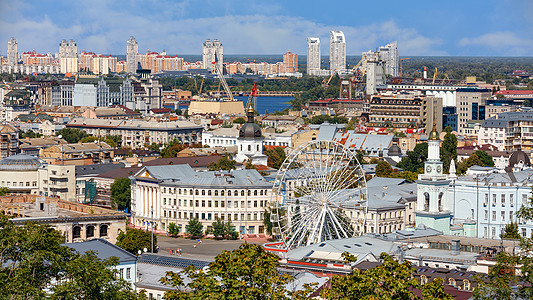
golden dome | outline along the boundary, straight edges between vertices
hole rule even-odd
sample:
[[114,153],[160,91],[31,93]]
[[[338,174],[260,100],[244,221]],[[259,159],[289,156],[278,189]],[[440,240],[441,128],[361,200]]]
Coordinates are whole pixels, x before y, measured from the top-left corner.
[[436,128],[435,124],[433,124],[433,126],[432,130],[429,135],[429,140],[439,140],[439,136],[437,131]]

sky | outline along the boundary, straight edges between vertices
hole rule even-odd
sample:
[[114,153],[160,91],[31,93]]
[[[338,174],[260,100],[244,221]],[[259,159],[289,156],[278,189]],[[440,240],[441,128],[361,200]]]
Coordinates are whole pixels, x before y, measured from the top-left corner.
[[79,53],[83,50],[104,54],[125,55],[127,38],[134,36],[139,44],[139,52],[152,51],[181,55],[201,54],[203,40],[218,38],[224,45],[224,54],[269,55],[279,55],[289,51],[302,55],[306,54],[306,37],[320,37],[322,55],[329,55],[329,31],[342,29],[346,38],[347,55],[360,55],[362,51],[373,50],[390,42],[397,41],[400,56],[533,56],[533,0],[454,0],[442,1],[394,0],[368,1],[349,0],[307,1],[273,0],[237,0],[233,1],[213,0],[132,0],[128,1],[94,0],[79,1],[75,0],[0,0],[0,54],[5,56],[9,39],[14,36],[17,41],[19,52],[35,50],[40,53],[58,53],[58,45],[62,39],[74,39],[77,43]]

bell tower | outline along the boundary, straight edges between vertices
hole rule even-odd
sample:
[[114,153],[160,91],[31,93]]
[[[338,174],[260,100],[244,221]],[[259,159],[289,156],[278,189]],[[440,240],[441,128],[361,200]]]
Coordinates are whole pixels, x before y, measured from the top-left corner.
[[449,181],[443,171],[443,164],[440,158],[440,139],[434,123],[433,128],[428,139],[428,158],[424,165],[424,173],[419,175],[417,182],[417,196],[416,219],[416,226],[421,225],[441,231],[445,234],[450,234],[451,213],[449,208],[448,197]]

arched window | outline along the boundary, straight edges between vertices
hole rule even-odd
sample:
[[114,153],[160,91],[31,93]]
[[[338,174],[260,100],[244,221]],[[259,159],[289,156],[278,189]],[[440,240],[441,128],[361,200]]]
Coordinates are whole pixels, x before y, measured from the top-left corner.
[[244,196],[245,194],[244,190],[241,191],[241,196]]
[[107,232],[108,230],[108,225],[103,224],[105,225],[100,225],[100,232],[99,236],[101,237],[105,237],[109,234]]
[[202,190],[202,194],[204,197],[205,193],[205,190]]
[[79,226],[74,226],[72,230],[72,235],[74,239],[76,238],[80,238],[81,236],[81,227]]
[[456,284],[456,283],[455,279],[451,278],[449,278],[448,283],[450,285],[455,286]]
[[260,195],[263,196],[263,190],[260,190]]
[[428,192],[425,192],[424,195],[424,209],[425,211],[429,211],[430,199],[430,197]]
[[248,197],[249,196],[251,196],[251,191],[249,189],[247,192]]
[[[199,195],[199,190],[195,190],[195,195]],[[191,192],[191,194],[192,194],[192,193]]]
[[439,211],[443,211],[444,209],[442,205],[442,202],[443,192],[440,192],[438,196],[438,207]]
[[231,196],[232,195],[231,190],[228,190],[228,196]]
[[426,276],[425,275],[421,275],[420,279],[421,283],[422,284],[426,284],[428,281]]
[[254,196],[257,196],[257,192],[258,194],[257,190],[254,190]]
[[221,196],[224,196],[225,195],[225,191],[223,189],[220,193]]
[[218,196],[218,190],[215,190],[214,195],[217,196]]
[[463,289],[466,290],[470,290],[470,284],[469,280],[465,279],[463,281]]

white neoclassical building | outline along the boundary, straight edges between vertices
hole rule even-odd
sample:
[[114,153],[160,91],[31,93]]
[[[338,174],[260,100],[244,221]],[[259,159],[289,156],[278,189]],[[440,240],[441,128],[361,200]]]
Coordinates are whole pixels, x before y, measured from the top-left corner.
[[136,226],[148,228],[153,224],[155,228],[166,231],[170,223],[176,224],[181,234],[185,232],[185,227],[191,218],[198,218],[206,230],[218,218],[225,221],[230,220],[237,230],[242,234],[266,234],[263,224],[264,213],[268,206],[271,199],[272,184],[266,181],[255,169],[224,171],[197,172],[188,165],[167,165],[165,166],[147,166],[138,171],[132,178],[132,223]]

